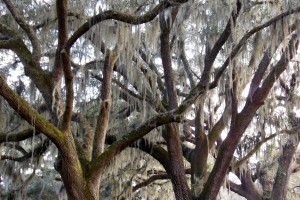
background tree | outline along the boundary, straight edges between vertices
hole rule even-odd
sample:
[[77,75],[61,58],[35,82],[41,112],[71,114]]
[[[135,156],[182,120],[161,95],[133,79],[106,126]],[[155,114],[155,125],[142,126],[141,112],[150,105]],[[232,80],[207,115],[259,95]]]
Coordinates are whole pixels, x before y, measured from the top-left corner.
[[[1,110],[1,163],[3,171],[1,175],[1,197],[6,198],[18,198],[30,193],[30,183],[35,177],[52,176],[61,181],[69,199],[135,198],[152,193],[151,185],[168,189],[165,179],[170,179],[175,199],[216,199],[222,185],[248,199],[283,199],[296,190],[289,190],[290,175],[299,169],[297,154],[299,130],[299,64],[298,60],[299,18],[300,6],[298,0],[280,1],[230,1],[208,2],[199,0],[147,1],[140,0],[126,1],[70,1],[64,0],[50,1],[23,1],[3,0],[0,5],[1,14],[0,21],[1,75],[0,80]],[[229,173],[236,174],[240,184],[227,177]],[[278,172],[267,173],[270,166]],[[58,174],[51,171],[53,165]],[[271,159],[263,162],[266,155]],[[59,189],[53,192],[60,193]]]

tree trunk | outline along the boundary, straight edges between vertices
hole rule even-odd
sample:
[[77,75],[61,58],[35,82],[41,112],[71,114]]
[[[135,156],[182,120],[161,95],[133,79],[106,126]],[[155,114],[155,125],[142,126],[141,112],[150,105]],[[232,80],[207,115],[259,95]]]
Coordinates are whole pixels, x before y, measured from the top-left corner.
[[186,178],[185,174],[185,170],[182,158],[183,158],[182,150],[181,148],[179,134],[178,125],[174,123],[173,123],[166,125],[167,133],[167,144],[168,152],[170,160],[170,169],[168,172],[169,176],[170,175],[176,199],[179,200],[190,200],[191,198],[191,193],[189,187],[188,187]]
[[295,145],[291,142],[285,145],[284,145],[282,154],[279,159],[279,165],[278,167],[274,185],[273,184],[273,188],[271,198],[273,200],[282,200],[286,199],[287,192],[287,188],[290,175],[292,171],[290,167],[293,157],[297,148],[297,145]]
[[199,106],[197,110],[195,121],[195,144],[196,146],[192,154],[191,167],[191,175],[192,180],[191,180],[193,196],[196,198],[199,197],[201,192],[202,192],[207,166],[208,152],[209,154],[208,147],[208,142],[207,137],[204,130],[204,123],[203,116],[202,117],[200,116],[204,114],[203,112],[204,106],[204,100],[200,101]]
[[[82,164],[79,159],[78,155],[81,155],[77,151],[75,147],[76,146],[73,139],[71,134],[67,133],[63,140],[65,140],[64,145],[59,148],[60,150],[59,156],[55,165],[55,169],[59,172],[62,178],[68,197],[68,199],[73,200],[99,200],[99,188],[100,176],[96,177],[98,178],[97,186],[95,186],[94,182],[90,181],[86,176],[87,172],[87,168],[84,168]],[[96,180],[95,176],[93,180]]]
[[[178,125],[174,123],[166,124],[166,137],[168,152],[170,163],[170,169],[168,173],[170,175],[176,199],[179,200],[188,200],[192,199],[192,196],[186,180],[185,170],[183,161],[183,157],[180,138]],[[161,43],[161,55],[164,72],[168,101],[168,110],[172,110],[178,107],[177,95],[175,85],[171,59],[170,40],[169,36],[170,36],[171,25],[167,21],[172,19],[165,20],[164,14],[160,14],[160,20],[161,30],[162,32],[160,37]],[[176,13],[172,16],[175,17]]]

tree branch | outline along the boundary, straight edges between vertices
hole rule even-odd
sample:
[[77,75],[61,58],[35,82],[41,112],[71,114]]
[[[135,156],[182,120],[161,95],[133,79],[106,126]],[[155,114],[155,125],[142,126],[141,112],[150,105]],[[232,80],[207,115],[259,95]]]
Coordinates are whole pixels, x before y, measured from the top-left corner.
[[253,149],[245,156],[241,159],[235,163],[234,163],[232,167],[232,171],[233,171],[242,165],[253,155],[257,152],[264,143],[277,136],[279,134],[271,134],[271,135],[267,137],[262,139],[261,141],[257,143]]
[[92,155],[93,159],[99,156],[104,150],[105,140],[107,132],[109,120],[109,116],[111,107],[111,90],[112,84],[113,68],[118,56],[119,53],[116,49],[112,51],[107,51],[106,53],[103,72],[103,80],[101,90],[101,99],[102,101],[100,105],[100,112],[97,118],[97,123],[93,142],[93,153]]
[[208,84],[209,83],[209,79],[212,66],[218,54],[222,47],[225,43],[231,34],[232,27],[236,22],[238,16],[240,12],[242,5],[242,3],[238,0],[236,4],[236,10],[233,10],[231,13],[230,17],[224,30],[216,42],[213,47],[210,51],[207,51],[207,53],[205,56],[204,65],[204,69],[201,76],[201,80],[200,83],[204,85]]
[[83,138],[83,142],[82,147],[83,147],[86,159],[90,161],[91,159],[92,152],[93,142],[94,135],[95,133],[93,129],[90,125],[88,121],[86,120],[84,116],[79,113],[75,113],[74,115],[73,113],[73,120],[77,122],[78,122],[85,132],[85,134]]
[[[131,24],[136,25],[145,23],[151,21],[163,10],[171,6],[172,6],[169,1],[161,1],[157,6],[143,15],[139,16],[131,14],[125,13],[121,13],[116,11],[110,10],[99,13],[99,14],[92,17],[85,23],[72,35],[62,49],[69,50],[72,46],[77,40],[79,38],[84,34],[90,30],[90,28],[102,21],[110,19],[112,19]],[[176,1],[179,3],[184,3],[187,1],[183,0],[185,1]]]
[[18,162],[22,162],[32,157],[38,157],[42,155],[47,149],[50,145],[51,143],[49,139],[46,139],[43,143],[36,147],[31,151],[24,155],[20,157],[15,157],[3,155],[1,156],[1,160],[10,160]]
[[[17,133],[1,133],[0,131],[0,144],[4,142],[17,142],[25,140],[33,136],[34,134],[34,130],[32,129],[27,129],[22,131],[21,131]],[[35,135],[41,134],[40,133],[40,132],[36,132]]]
[[67,24],[68,14],[67,10],[68,8],[68,0],[57,0],[56,4],[58,23],[58,44],[56,52],[55,63],[55,67],[53,71],[53,75],[54,77],[53,81],[55,86],[53,89],[58,86],[56,82],[58,82],[61,77],[61,71],[63,71],[66,87],[66,96],[65,109],[63,115],[63,130],[70,133],[70,125],[72,116],[73,106],[74,95],[73,86],[73,74],[71,68],[71,63],[69,54],[69,50],[63,50],[62,46],[67,42],[68,34],[68,22]]
[[298,46],[299,41],[296,34],[293,34],[287,46],[280,59],[270,72],[267,77],[263,82],[261,87],[257,89],[253,95],[252,101],[257,101],[255,102],[261,105],[268,94],[274,83],[279,77],[282,72],[286,69],[288,65],[290,60],[294,57],[297,52]]
[[183,115],[179,115],[175,112],[170,111],[170,112],[159,114],[151,118],[142,124],[137,128],[130,131],[126,134],[119,140],[115,142],[111,145],[99,156],[91,163],[91,170],[90,178],[97,177],[104,168],[108,166],[111,160],[118,154],[127,147],[131,145],[138,140],[154,129],[165,124],[173,122],[179,122],[183,119]]
[[141,188],[149,185],[157,180],[161,180],[170,179],[169,175],[165,173],[166,174],[157,174],[153,175],[149,178],[143,182],[140,183],[133,187],[132,192],[134,192]]
[[32,53],[33,57],[36,62],[40,62],[39,61],[41,57],[41,46],[36,34],[34,28],[27,23],[24,19],[25,19],[24,17],[18,9],[14,6],[12,1],[10,0],[3,0],[6,5],[6,6],[12,15],[13,17],[20,26],[26,33],[31,42],[33,48],[33,52]]
[[0,77],[0,94],[17,113],[30,124],[36,128],[36,129],[44,134],[49,138],[50,138],[52,142],[56,144],[58,148],[64,147],[63,146],[63,136],[61,132],[52,124],[45,119],[34,109],[23,99],[14,92],[7,84],[1,76]]
[[261,25],[255,27],[249,31],[244,35],[233,49],[228,57],[216,74],[215,79],[210,85],[210,89],[214,88],[216,87],[221,76],[227,67],[231,59],[232,60],[237,55],[240,49],[253,34],[275,23],[290,15],[295,13],[300,12],[300,6],[294,9],[290,9],[290,10],[279,15],[273,18]]

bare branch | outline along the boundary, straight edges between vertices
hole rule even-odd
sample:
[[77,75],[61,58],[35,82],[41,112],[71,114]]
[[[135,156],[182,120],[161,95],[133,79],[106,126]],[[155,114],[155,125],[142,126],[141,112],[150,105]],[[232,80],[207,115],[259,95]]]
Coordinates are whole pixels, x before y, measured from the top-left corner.
[[295,56],[298,46],[299,41],[296,34],[293,34],[292,37],[289,42],[288,45],[283,53],[281,58],[273,68],[264,81],[261,87],[257,89],[253,95],[252,101],[256,101],[261,104],[264,100],[268,94],[274,83],[279,77],[282,72],[286,69],[291,59]]
[[[62,46],[66,43],[68,36],[67,12],[68,6],[68,0],[60,0],[62,1],[57,1],[56,5],[58,22],[58,45],[56,51],[55,61],[54,68],[52,74],[52,83],[53,95],[55,96],[59,95],[59,89],[58,87],[61,80],[62,74],[64,74],[66,89],[66,94],[65,109],[63,115],[63,125],[62,129],[66,132],[70,133],[70,125],[72,116],[73,106],[74,95],[73,86],[73,74],[71,68],[71,62],[69,54],[69,50],[62,50]],[[58,102],[53,102],[52,105],[58,104]],[[54,101],[60,101],[55,99]]]
[[219,52],[224,44],[227,40],[231,34],[232,26],[234,26],[235,23],[240,12],[242,4],[239,0],[236,2],[237,6],[236,10],[233,10],[230,17],[224,30],[216,42],[211,50],[205,55],[204,68],[203,73],[202,71],[201,79],[200,83],[204,85],[209,83],[209,79],[212,66]]

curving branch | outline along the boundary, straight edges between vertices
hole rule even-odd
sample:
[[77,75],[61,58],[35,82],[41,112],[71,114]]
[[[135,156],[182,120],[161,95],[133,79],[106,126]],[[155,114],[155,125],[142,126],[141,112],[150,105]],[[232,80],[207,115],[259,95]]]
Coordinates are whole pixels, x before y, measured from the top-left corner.
[[240,12],[242,5],[242,3],[238,0],[236,4],[236,10],[234,10],[232,11],[230,19],[228,21],[226,26],[224,30],[216,42],[211,50],[207,52],[206,56],[205,54],[204,65],[204,69],[202,74],[201,77],[200,83],[203,85],[205,85],[209,83],[209,79],[212,66],[218,54],[222,47],[228,39],[231,34],[232,26],[234,26],[236,22],[238,16]]
[[28,24],[25,20],[25,18],[18,9],[14,6],[12,1],[10,0],[3,0],[3,1],[13,17],[20,26],[26,33],[31,42],[33,48],[33,52],[32,52],[34,60],[38,63],[41,57],[41,46],[36,34],[34,28]]
[[47,106],[49,106],[50,108],[49,101],[51,105],[51,99],[52,99],[50,82],[50,74],[45,71],[40,67],[39,63],[35,62],[33,57],[30,51],[24,42],[20,36],[19,38],[19,34],[13,30],[0,23],[0,33],[4,35],[8,39],[4,39],[0,40],[0,48],[3,48],[12,50],[19,58],[24,67],[24,71],[26,76],[30,77],[30,78],[37,87],[38,89],[42,94],[46,102]]
[[91,163],[91,168],[90,179],[94,178],[92,177],[97,177],[104,168],[108,166],[111,160],[118,154],[127,147],[131,145],[135,142],[140,139],[154,129],[160,126],[173,122],[179,122],[183,120],[183,116],[182,115],[178,115],[175,111],[171,111],[165,113],[159,114],[151,118],[145,122],[135,129],[134,129],[130,131],[126,134],[119,140],[115,142],[111,145],[99,156]]
[[[90,28],[101,22],[105,20],[111,19],[131,24],[136,25],[145,23],[153,20],[160,12],[169,7],[175,5],[170,2],[171,1],[166,0],[162,1],[156,6],[153,9],[142,15],[135,15],[126,13],[122,13],[112,10],[105,11],[100,13],[99,14],[94,16],[89,19],[76,31],[74,33],[68,40],[66,44],[64,45],[63,49],[68,50],[72,47],[72,46],[77,40],[79,38],[83,35],[90,30]],[[186,0],[181,1],[177,0],[178,1],[172,1],[180,4],[188,1]]]
[[141,188],[149,185],[154,182],[158,180],[161,180],[170,179],[170,176],[166,173],[162,174],[157,174],[153,175],[149,178],[143,182],[142,182],[138,184],[132,188],[132,192],[134,192]]
[[30,138],[34,135],[37,135],[41,133],[39,132],[35,132],[32,128],[21,131],[17,133],[1,133],[0,131],[0,144],[4,142],[19,142],[27,139]]
[[[151,176],[151,177],[144,181],[140,183],[133,187],[132,192],[134,192],[143,187],[145,187],[149,185],[157,180],[163,180],[170,179],[170,177],[167,173],[161,172],[156,172],[160,174],[155,174]],[[185,169],[185,173],[187,174],[191,174],[191,169]]]

